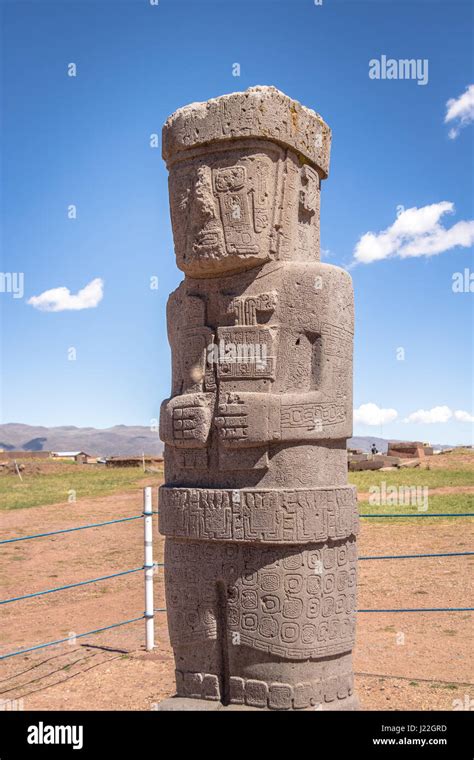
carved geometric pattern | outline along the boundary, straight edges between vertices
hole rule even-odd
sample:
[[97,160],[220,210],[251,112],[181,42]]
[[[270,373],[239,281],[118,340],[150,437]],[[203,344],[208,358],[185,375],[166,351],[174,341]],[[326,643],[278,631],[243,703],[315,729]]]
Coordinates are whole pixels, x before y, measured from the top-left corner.
[[[298,683],[294,685],[276,682],[267,683],[253,679],[247,679],[230,676],[230,704],[248,705],[248,706],[283,710],[290,709],[316,709],[323,704],[348,699],[353,693],[353,677],[351,673],[345,673],[338,676],[331,677],[324,681],[310,681]],[[215,700],[221,699],[219,678],[215,675],[203,673],[191,673],[177,670],[176,675],[177,696]]]
[[218,592],[218,582],[226,589],[226,648],[245,646],[273,654],[283,659],[304,660],[349,652],[354,643],[356,594],[356,545],[353,539],[314,545],[301,551],[298,547],[270,547],[263,549],[257,557],[251,547],[244,544],[200,543],[170,539],[167,543],[165,561],[167,569],[166,590],[170,635],[173,646],[198,645],[222,638],[218,627],[222,614],[222,604]]
[[178,488],[163,486],[159,488],[159,530],[163,535],[193,539],[224,541],[251,541],[255,543],[300,544],[343,538],[358,533],[358,515],[355,488],[351,486],[327,488],[279,490],[251,489],[232,490],[225,489]]

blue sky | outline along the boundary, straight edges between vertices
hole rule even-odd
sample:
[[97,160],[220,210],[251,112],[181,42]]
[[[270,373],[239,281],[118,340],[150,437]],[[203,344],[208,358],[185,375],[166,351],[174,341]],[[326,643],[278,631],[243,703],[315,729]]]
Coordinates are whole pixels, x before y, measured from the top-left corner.
[[[160,133],[165,118],[179,106],[259,84],[271,84],[320,113],[333,130],[331,170],[322,192],[321,231],[325,261],[352,269],[356,302],[354,401],[357,434],[458,443],[470,441],[472,413],[472,291],[452,292],[453,274],[472,270],[472,225],[444,231],[472,219],[473,126],[467,87],[473,83],[471,2],[355,2],[288,0],[151,1],[92,0],[51,2],[2,2],[2,190],[1,272],[24,273],[24,298],[0,291],[2,318],[2,422],[107,427],[116,424],[150,424],[169,390],[169,354],[165,326],[165,301],[182,277],[174,262],[167,196],[167,176],[160,150],[150,147],[150,134]],[[95,306],[78,310],[42,311],[27,301],[57,286],[76,293],[99,277],[103,282],[103,297]],[[370,79],[369,60],[387,58],[428,60],[428,82],[423,85],[412,79]],[[435,217],[414,240],[390,228],[404,210],[431,207]],[[377,237],[364,240],[366,258],[389,246],[387,256],[364,264],[353,261],[357,242],[370,231]],[[409,244],[415,253],[431,245],[444,251],[436,255],[400,256]],[[403,217],[408,227],[421,223],[421,212]],[[70,204],[76,205],[77,219],[67,218]],[[76,63],[76,77],[67,76],[69,63]],[[158,277],[158,289],[149,288],[151,277]],[[240,63],[240,77],[233,76],[234,63]],[[445,122],[449,99],[453,118]],[[403,361],[396,358],[400,348],[406,353]]]

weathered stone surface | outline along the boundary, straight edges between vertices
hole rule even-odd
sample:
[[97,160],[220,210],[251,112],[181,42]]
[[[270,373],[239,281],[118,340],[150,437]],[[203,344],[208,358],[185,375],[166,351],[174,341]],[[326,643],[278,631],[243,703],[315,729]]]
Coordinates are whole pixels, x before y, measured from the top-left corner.
[[[176,711],[223,712],[253,711],[258,712],[263,708],[256,706],[252,706],[248,704],[235,703],[233,702],[227,705],[223,705],[222,702],[210,701],[196,698],[180,697],[176,696],[162,701],[156,708],[157,711],[174,712]],[[331,704],[331,710],[358,710],[358,700],[354,695],[346,700],[344,700],[343,708],[340,702]],[[298,709],[301,711],[317,711],[325,709],[322,704],[314,705],[307,704],[303,705],[296,704],[297,698],[294,701],[294,709]]]
[[228,94],[205,102],[191,104],[179,109],[168,118],[163,130],[163,157],[169,163],[178,158],[181,152],[213,142],[243,138],[266,138],[293,150],[317,165],[322,177],[328,177],[331,136],[329,127],[318,114],[273,87],[255,86],[244,92]]
[[165,575],[169,629],[176,662],[177,699],[162,709],[184,709],[196,700],[216,708],[292,710],[311,709],[355,709],[351,657],[355,631],[357,507],[355,489],[347,484],[346,439],[352,435],[352,375],[353,301],[351,280],[347,272],[319,261],[320,180],[328,175],[330,130],[319,116],[274,88],[258,87],[180,109],[167,120],[163,132],[163,153],[170,171],[170,205],[177,262],[186,277],[168,301],[168,330],[172,353],[172,391],[161,410],[161,435],[165,443],[165,484],[160,490],[160,531],[166,536]]

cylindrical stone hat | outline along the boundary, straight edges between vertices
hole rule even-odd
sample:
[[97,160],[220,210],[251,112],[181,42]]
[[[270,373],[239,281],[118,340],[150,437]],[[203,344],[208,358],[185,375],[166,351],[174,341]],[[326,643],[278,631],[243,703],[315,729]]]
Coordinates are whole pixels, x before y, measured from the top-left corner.
[[331,130],[318,113],[302,105],[272,86],[254,86],[243,92],[232,93],[203,102],[192,103],[174,112],[164,124],[162,136],[162,155],[168,166],[183,157],[184,152],[221,141],[245,138],[270,140],[294,151],[304,163],[312,164],[322,179],[328,177],[331,137]]

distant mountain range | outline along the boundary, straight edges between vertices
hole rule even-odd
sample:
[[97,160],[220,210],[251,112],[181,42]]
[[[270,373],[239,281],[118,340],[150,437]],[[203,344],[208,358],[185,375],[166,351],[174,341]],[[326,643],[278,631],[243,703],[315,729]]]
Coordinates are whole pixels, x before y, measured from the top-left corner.
[[161,455],[164,446],[160,440],[157,432],[152,432],[149,427],[118,425],[107,429],[85,428],[70,426],[52,427],[32,426],[16,423],[0,424],[0,449],[7,450],[40,451],[83,451],[91,455],[108,456],[122,456],[147,454],[152,455]]
[[[0,449],[6,450],[41,451],[83,451],[91,455],[112,456],[140,455],[143,453],[151,455],[161,455],[164,446],[156,433],[143,426],[134,426],[118,425],[107,429],[83,428],[71,426],[51,427],[33,426],[17,423],[0,424]],[[361,449],[367,453],[374,442],[379,452],[386,453],[388,440],[380,437],[356,437],[348,440],[348,447]],[[449,445],[432,444],[437,449],[450,448]]]

